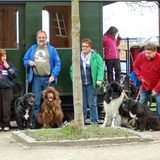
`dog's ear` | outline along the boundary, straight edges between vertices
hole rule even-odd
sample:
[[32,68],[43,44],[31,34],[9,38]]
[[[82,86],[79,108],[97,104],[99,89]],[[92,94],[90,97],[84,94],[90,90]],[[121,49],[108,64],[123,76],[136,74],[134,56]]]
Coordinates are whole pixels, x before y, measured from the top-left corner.
[[118,92],[121,93],[123,92],[122,86],[119,84],[117,84],[118,88]]
[[46,94],[47,90],[46,89],[42,91],[42,95],[43,99],[46,99]]
[[19,102],[22,107],[23,105],[25,104],[21,101]]
[[120,107],[119,107],[121,111],[128,112],[129,112],[129,109],[130,105],[128,104],[128,100],[126,98],[120,105]]
[[110,103],[111,90],[110,86],[107,86],[106,88],[106,92],[104,96],[104,102],[105,100],[107,104]]
[[142,115],[143,114],[145,109],[144,108],[138,101],[136,104],[136,110],[138,115]]
[[127,101],[129,107],[131,111],[135,110],[136,108],[136,103],[138,103],[134,100],[130,98],[128,98]]
[[25,107],[26,101],[28,98],[28,94],[23,94],[25,95],[21,98],[20,103],[24,105]]

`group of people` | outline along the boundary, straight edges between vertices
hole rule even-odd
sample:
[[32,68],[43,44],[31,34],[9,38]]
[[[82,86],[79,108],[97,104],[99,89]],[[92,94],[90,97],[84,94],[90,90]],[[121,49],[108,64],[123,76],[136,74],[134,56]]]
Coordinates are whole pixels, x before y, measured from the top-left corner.
[[[28,71],[28,80],[32,87],[32,93],[35,94],[35,105],[33,113],[32,122],[32,129],[36,128],[36,115],[40,112],[41,108],[41,91],[45,89],[49,86],[55,87],[57,80],[61,67],[61,62],[56,49],[51,45],[47,41],[47,35],[45,31],[41,30],[38,31],[36,36],[37,40],[37,43],[33,45],[28,49],[23,58],[24,65]],[[87,38],[81,41],[80,62],[80,67],[82,83],[83,103],[83,109],[84,123],[86,123],[87,113],[87,108],[89,105],[90,115],[90,124],[94,125],[98,125],[98,119],[97,96],[95,93],[95,89],[100,86],[101,86],[104,78],[104,66],[102,57],[93,49],[93,41]],[[140,102],[147,105],[148,99],[150,94],[155,97],[157,106],[157,113],[160,117],[160,54],[156,50],[156,45],[150,43],[145,46],[145,50],[137,56],[134,67],[134,70],[142,84],[142,90],[140,94]],[[11,65],[7,61],[7,53],[3,48],[0,51],[0,130],[9,130],[10,116],[10,109],[12,97],[12,88],[14,84],[13,81],[17,75],[17,70]],[[107,68],[107,74],[108,82],[110,83],[114,81],[120,83],[121,72],[120,61],[120,53],[118,47],[121,41],[121,38],[118,34],[118,29],[112,25],[103,36],[104,56],[105,64]],[[70,68],[70,74],[72,78],[72,65]]]

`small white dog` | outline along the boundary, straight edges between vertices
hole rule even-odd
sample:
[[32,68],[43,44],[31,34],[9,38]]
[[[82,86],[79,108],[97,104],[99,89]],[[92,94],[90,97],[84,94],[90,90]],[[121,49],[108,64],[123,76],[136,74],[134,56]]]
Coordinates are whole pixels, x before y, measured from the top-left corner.
[[109,84],[106,88],[106,92],[104,98],[103,104],[105,113],[105,118],[103,123],[101,127],[112,126],[110,127],[121,126],[121,116],[119,115],[119,111],[118,109],[123,100],[125,96],[125,93],[120,84],[116,82],[113,82]]

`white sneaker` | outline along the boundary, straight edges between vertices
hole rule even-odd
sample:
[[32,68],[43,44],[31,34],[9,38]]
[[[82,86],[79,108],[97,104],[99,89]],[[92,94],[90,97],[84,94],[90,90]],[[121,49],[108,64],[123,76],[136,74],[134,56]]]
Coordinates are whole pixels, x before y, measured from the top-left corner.
[[9,131],[9,127],[4,127],[4,131]]
[[0,132],[2,129],[2,127],[0,127]]

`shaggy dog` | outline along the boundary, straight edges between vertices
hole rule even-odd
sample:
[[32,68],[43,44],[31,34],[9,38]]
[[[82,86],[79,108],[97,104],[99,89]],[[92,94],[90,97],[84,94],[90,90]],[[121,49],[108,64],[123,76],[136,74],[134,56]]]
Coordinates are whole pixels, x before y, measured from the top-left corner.
[[14,104],[15,108],[15,112],[16,120],[18,127],[19,130],[23,130],[25,128],[31,128],[31,124],[32,112],[35,105],[35,97],[32,93],[28,93],[24,95],[25,96],[20,97],[16,100]]
[[109,84],[106,88],[106,92],[104,98],[103,104],[105,113],[105,118],[103,123],[101,127],[109,126],[113,127],[116,126],[120,126],[121,118],[119,114],[119,113],[118,109],[124,98],[125,94],[125,93],[122,88],[120,84],[115,82],[113,82]]
[[124,112],[128,113],[130,119],[131,118],[132,118],[136,120],[136,123],[135,130],[141,130],[139,131],[150,130],[160,130],[160,122],[159,117],[158,117],[146,106],[145,106],[142,104],[130,98],[125,99],[122,103],[121,106],[121,107]]
[[41,114],[40,112],[37,116],[37,122],[45,128],[60,127],[62,126],[63,114],[61,106],[61,101],[59,97],[59,92],[55,89],[52,87],[47,87],[43,92],[43,100],[44,100],[41,107]]

